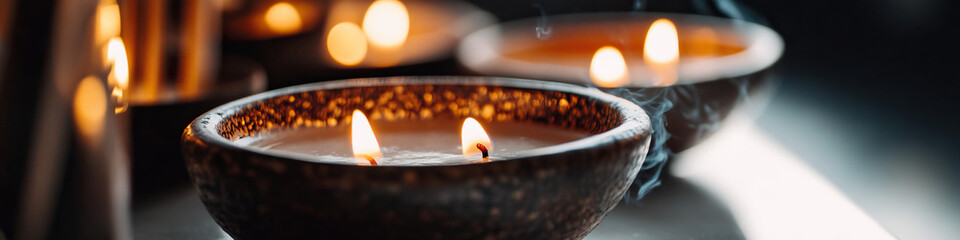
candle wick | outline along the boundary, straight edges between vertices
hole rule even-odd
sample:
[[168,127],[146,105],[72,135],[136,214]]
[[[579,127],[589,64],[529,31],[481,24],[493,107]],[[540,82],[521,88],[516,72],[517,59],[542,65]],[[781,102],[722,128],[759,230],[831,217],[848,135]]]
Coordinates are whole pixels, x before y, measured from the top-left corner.
[[477,143],[476,147],[481,151],[482,155],[482,162],[488,162],[489,160],[489,155],[488,151],[486,147],[480,143]]
[[375,166],[377,166],[378,165],[376,160],[372,156],[364,154],[360,154],[359,156],[364,158],[369,161],[370,165]]

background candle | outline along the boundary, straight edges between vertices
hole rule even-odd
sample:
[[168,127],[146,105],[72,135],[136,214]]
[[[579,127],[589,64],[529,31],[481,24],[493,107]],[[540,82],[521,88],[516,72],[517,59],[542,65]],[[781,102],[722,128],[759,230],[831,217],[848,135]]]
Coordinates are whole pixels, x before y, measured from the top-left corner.
[[[647,172],[641,173],[627,199],[639,199],[659,183],[660,171],[673,153],[685,150],[695,145],[716,131],[726,117],[743,99],[769,91],[769,70],[783,52],[783,41],[777,33],[766,27],[745,21],[695,15],[642,12],[606,12],[574,14],[518,20],[489,27],[469,35],[460,45],[458,57],[467,68],[481,74],[515,77],[536,78],[602,87],[609,92],[628,99],[643,107],[652,118],[655,131],[651,150],[644,167]],[[752,102],[762,102],[762,98]]]
[[[518,20],[489,27],[471,34],[459,45],[458,57],[467,68],[481,74],[545,79],[593,86],[598,74],[591,75],[591,62],[595,56],[602,57],[594,70],[618,70],[622,73],[609,78],[610,85],[598,84],[641,105],[659,122],[659,115],[665,115],[669,123],[659,134],[670,133],[663,137],[670,149],[677,152],[687,149],[715,131],[720,122],[737,104],[739,100],[762,91],[768,82],[767,71],[779,58],[783,50],[783,42],[778,34],[766,27],[744,21],[683,14],[636,12],[609,12],[553,16],[548,23],[539,18]],[[648,31],[657,19],[667,19],[675,24],[677,38],[662,38],[676,41],[675,45],[666,41],[678,51],[667,54],[678,59],[660,65],[644,52]],[[537,28],[550,29],[549,33],[541,33],[528,30]],[[601,51],[612,47],[618,51]],[[617,63],[626,67],[611,67]],[[621,54],[600,54],[613,52]]]
[[321,1],[288,0],[286,1],[224,1],[231,3],[224,6],[224,37],[228,40],[263,40],[298,34],[309,31],[316,27],[320,22],[323,5]]
[[[413,75],[426,73],[438,75],[451,75],[459,73],[459,67],[452,57],[457,43],[467,34],[495,22],[495,18],[486,12],[466,2],[454,0],[436,1],[413,0],[397,1],[393,0],[373,1],[355,0],[347,1],[340,0],[324,2],[318,19],[312,21],[304,17],[302,31],[264,39],[240,38],[228,37],[223,51],[249,56],[263,63],[269,75],[271,88],[282,87],[321,80],[379,76]],[[292,4],[295,9],[301,9],[300,5]]]
[[[472,158],[463,156],[460,144],[460,122],[453,119],[429,119],[431,120],[372,121],[375,134],[383,152],[383,158],[378,160],[378,165],[425,165],[470,163],[479,162],[480,156]],[[308,156],[320,161],[347,164],[357,164],[350,149],[350,124],[341,124],[335,127],[316,127],[270,133],[238,140],[240,143],[269,150]],[[490,136],[492,142],[496,147],[489,153],[493,161],[515,157],[517,153],[534,149],[573,141],[589,136],[588,132],[550,127],[539,124],[519,122],[486,122],[482,125]]]

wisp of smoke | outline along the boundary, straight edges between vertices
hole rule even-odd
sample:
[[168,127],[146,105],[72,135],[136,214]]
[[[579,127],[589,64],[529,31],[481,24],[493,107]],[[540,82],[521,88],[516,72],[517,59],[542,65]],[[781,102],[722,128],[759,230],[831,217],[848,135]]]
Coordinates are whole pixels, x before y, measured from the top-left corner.
[[545,40],[549,38],[552,33],[552,29],[549,25],[547,21],[548,19],[546,10],[542,6],[538,4],[532,5],[539,10],[540,16],[541,17],[537,20],[537,24],[535,29],[537,38],[541,40]]
[[[674,120],[673,124],[683,124],[671,126],[671,130],[678,130],[683,132],[682,136],[687,138],[679,141],[691,141],[702,138],[706,134],[713,132],[718,128],[723,117],[721,109],[724,101],[716,99],[702,99],[695,84],[685,84],[661,87],[633,89],[623,88],[611,89],[606,92],[631,101],[643,108],[651,119],[652,139],[650,149],[638,175],[625,197],[628,202],[636,202],[660,184],[662,170],[674,153],[667,145],[672,136],[666,127],[669,125],[668,118]],[[723,87],[735,91],[735,102],[744,102],[748,92],[749,79],[745,78],[727,80],[732,86]],[[714,89],[724,84],[715,82]]]
[[649,116],[651,120],[652,133],[651,135],[652,139],[650,149],[644,161],[640,172],[636,178],[625,196],[626,201],[636,201],[640,199],[654,188],[660,185],[660,175],[666,162],[673,153],[665,145],[671,134],[666,129],[666,123],[665,113],[675,106],[668,96],[672,92],[668,87],[645,91],[644,90],[632,91],[625,88],[612,89],[609,93],[629,100],[642,107]]

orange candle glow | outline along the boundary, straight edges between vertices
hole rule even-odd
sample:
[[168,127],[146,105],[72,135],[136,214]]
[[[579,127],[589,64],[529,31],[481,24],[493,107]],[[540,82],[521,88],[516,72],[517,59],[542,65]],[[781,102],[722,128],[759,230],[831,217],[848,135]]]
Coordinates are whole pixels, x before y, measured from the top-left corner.
[[[325,42],[320,42],[321,55],[325,65],[340,68],[382,68],[421,63],[440,59],[452,50],[463,36],[494,21],[493,16],[470,4],[462,1],[411,1],[389,0],[334,0],[329,2],[323,29]],[[353,28],[345,28],[346,24],[355,24],[363,36],[355,36]],[[345,53],[355,54],[362,53],[362,57],[350,57],[351,61],[343,61]]]
[[372,44],[378,47],[389,48],[393,48],[400,47],[405,42],[409,32],[410,26],[410,19],[405,5],[399,1],[395,0],[379,0],[371,4],[364,16],[362,26],[364,31]]
[[407,39],[410,31],[410,19],[409,14],[404,4],[395,0],[379,0],[372,3],[367,9],[362,19],[362,27],[348,20],[339,22],[330,29],[326,38],[326,49],[332,59],[341,66],[355,66],[368,61],[364,64],[381,67],[392,66],[401,61],[403,57],[399,53]]
[[280,34],[290,34],[298,32],[301,30],[303,24],[299,12],[292,4],[284,2],[278,2],[269,8],[264,16],[264,19],[268,27],[273,31]]
[[102,44],[107,42],[113,37],[119,36],[121,31],[120,10],[119,5],[114,1],[101,1],[101,2],[97,9],[96,18],[97,23],[96,28],[97,43]]
[[102,133],[107,112],[106,109],[108,105],[105,87],[100,78],[89,76],[80,81],[74,93],[73,108],[74,119],[77,129],[81,136],[93,143],[99,143],[102,137]]
[[360,27],[353,23],[343,22],[334,26],[330,31],[327,37],[327,49],[331,56],[336,62],[346,66],[351,66],[356,65],[362,62],[366,56],[367,52],[367,39]]

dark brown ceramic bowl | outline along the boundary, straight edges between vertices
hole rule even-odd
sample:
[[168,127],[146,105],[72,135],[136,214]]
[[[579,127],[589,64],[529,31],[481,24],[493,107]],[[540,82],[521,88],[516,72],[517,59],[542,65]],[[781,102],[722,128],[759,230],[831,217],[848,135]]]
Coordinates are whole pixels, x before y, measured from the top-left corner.
[[[650,141],[650,121],[642,109],[626,100],[592,89],[566,84],[502,78],[437,76],[355,79],[302,85],[272,91],[238,100],[214,109],[195,120],[184,132],[182,143],[190,175],[209,212],[230,235],[238,239],[308,239],[321,238],[344,239],[577,239],[589,233],[622,197],[640,169]],[[487,116],[486,121],[522,121],[593,133],[589,137],[566,143],[527,151],[514,158],[489,163],[434,166],[362,166],[325,163],[298,156],[243,146],[234,140],[280,129],[305,128],[310,123],[344,122],[351,114],[350,109],[363,109],[369,115],[374,112],[390,112],[409,121],[425,117],[461,120],[466,117],[485,118],[479,109],[487,104],[495,106],[495,114]],[[366,99],[378,99],[373,106],[364,107]],[[400,114],[428,111],[432,114]],[[427,93],[435,97],[423,99]]]
[[[461,62],[472,71],[484,75],[527,78],[566,82],[582,85],[591,85],[589,67],[594,53],[603,46],[613,46],[621,51],[628,65],[629,83],[620,88],[605,90],[640,104],[654,120],[656,129],[657,118],[665,111],[666,130],[672,135],[667,139],[661,139],[660,131],[654,134],[654,142],[666,141],[666,145],[675,152],[683,151],[698,143],[713,133],[724,119],[743,99],[761,92],[769,85],[769,71],[783,53],[783,40],[776,32],[764,26],[744,21],[687,14],[640,12],[607,12],[574,14],[517,20],[488,27],[467,36],[461,43],[458,55]],[[643,63],[642,55],[647,31],[654,20],[670,19],[678,29],[680,60],[678,64],[678,82],[669,86],[653,81],[653,71]]]

